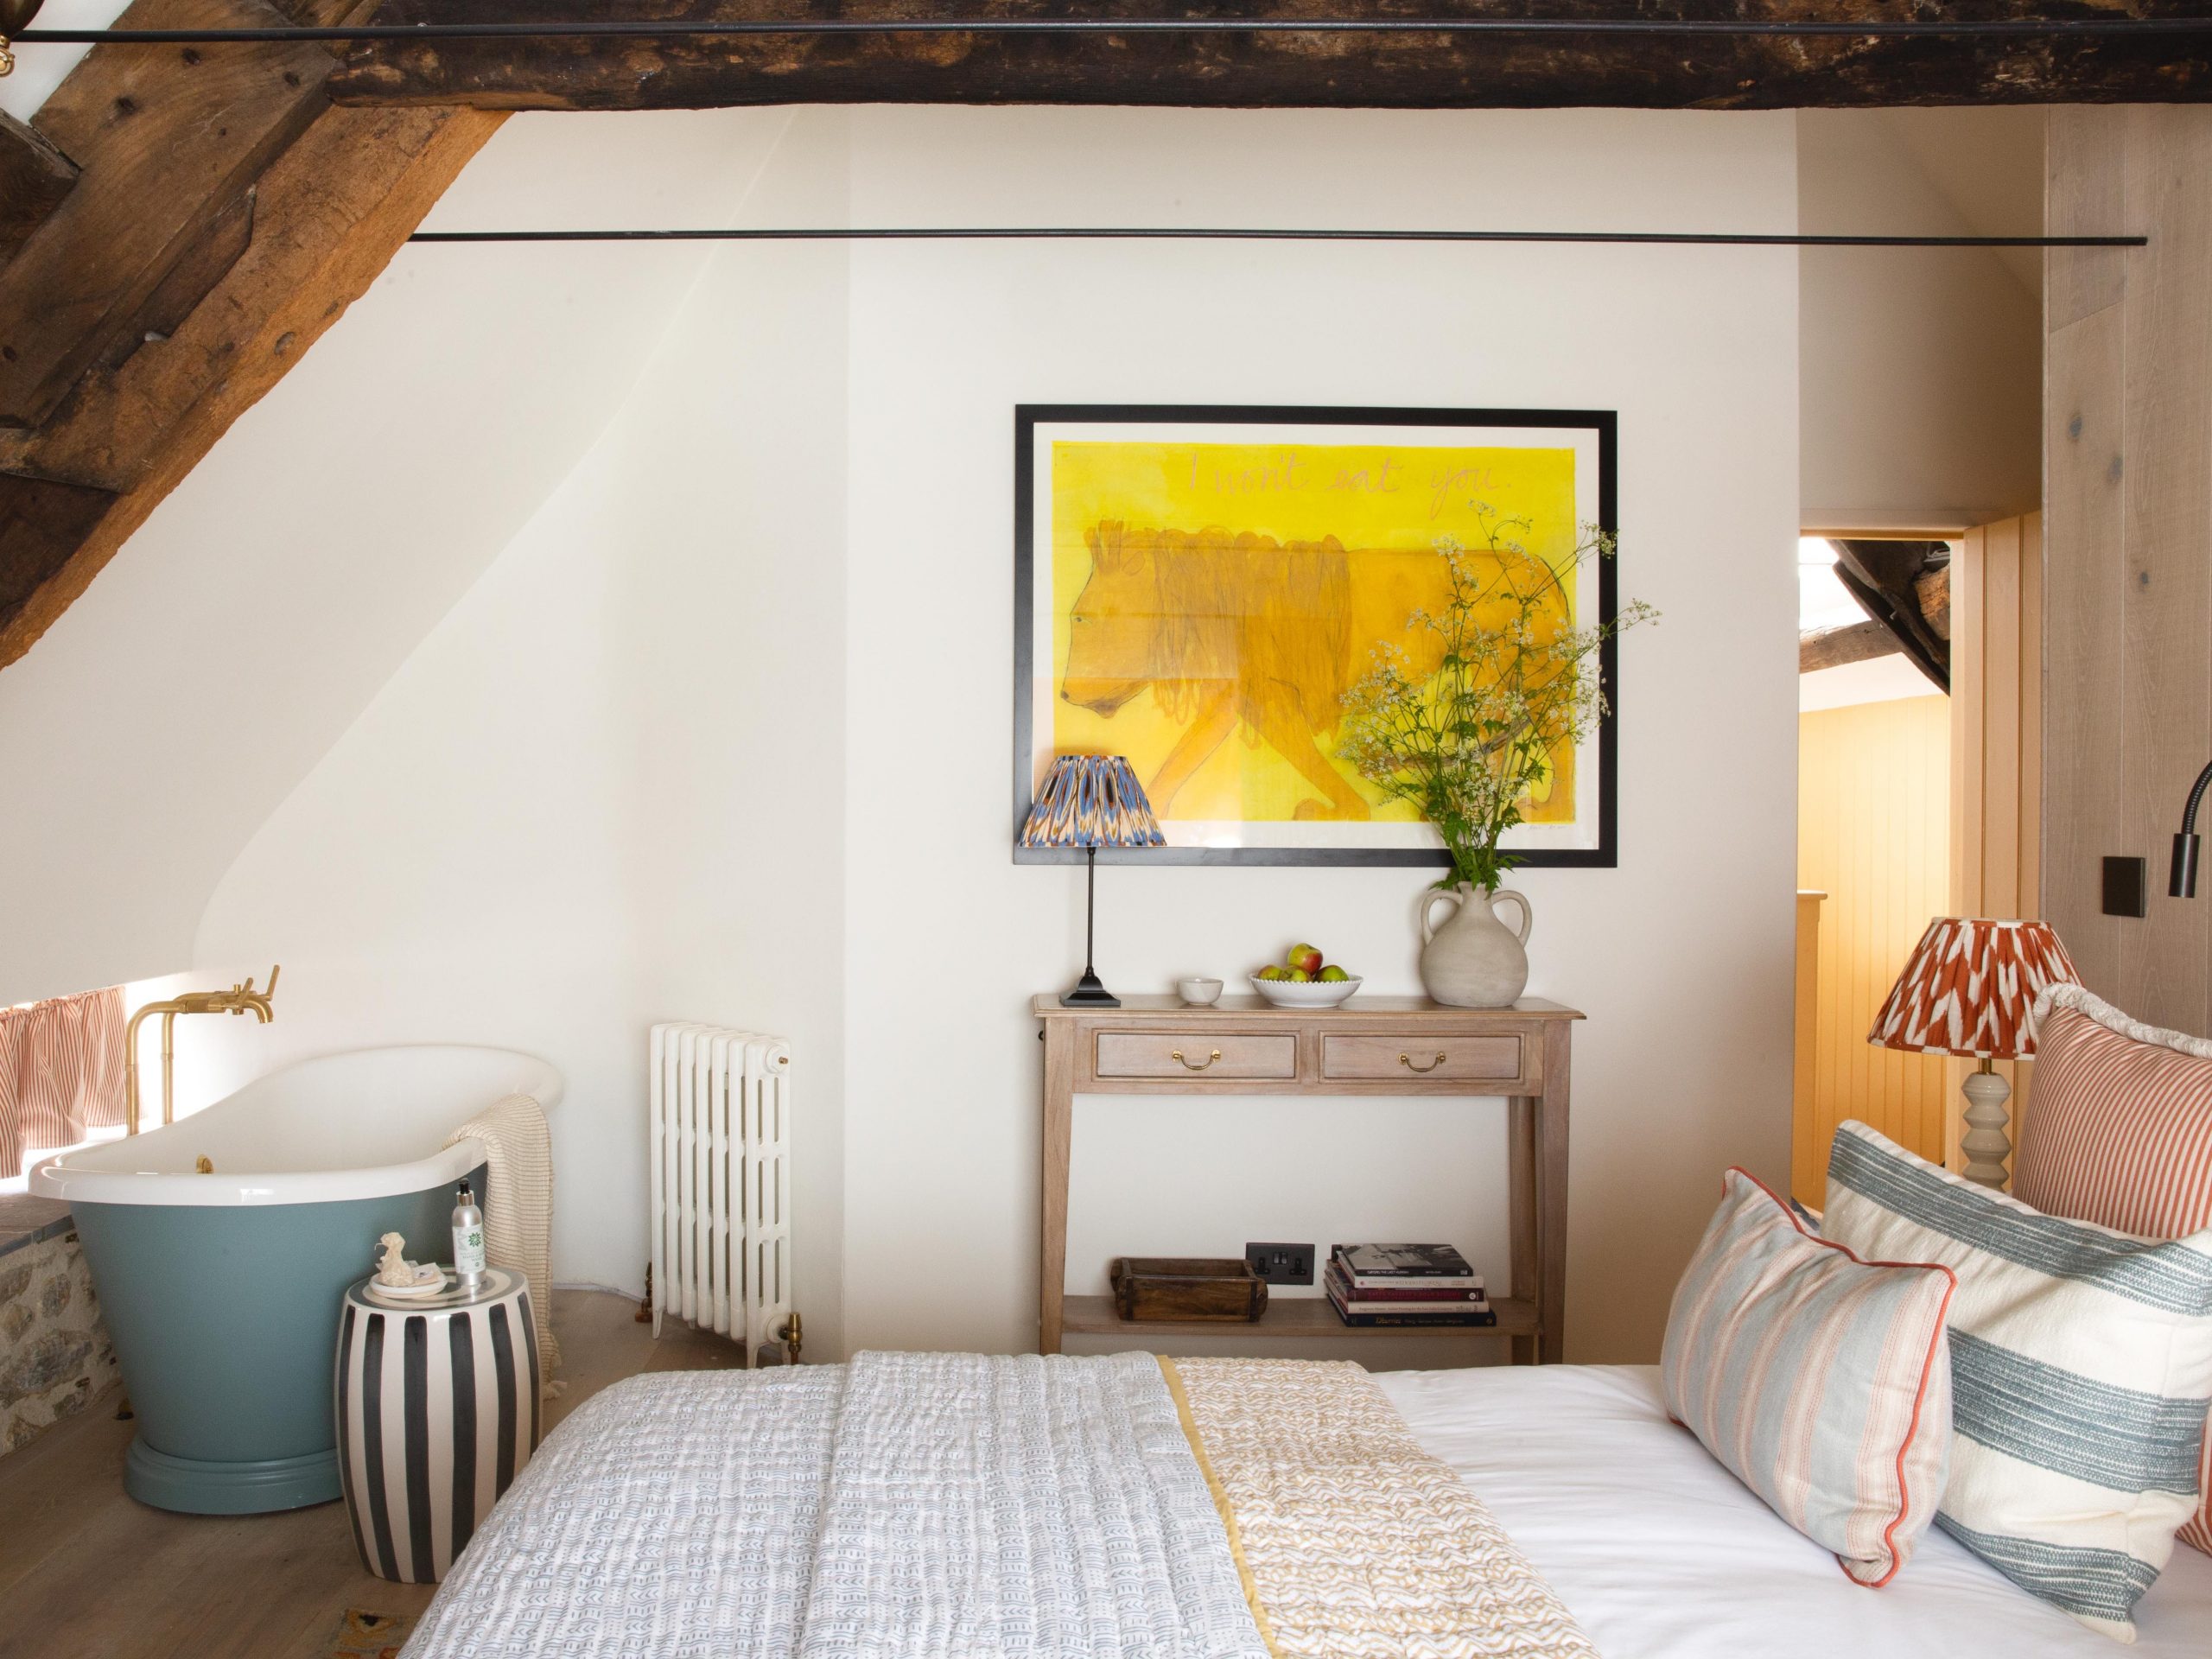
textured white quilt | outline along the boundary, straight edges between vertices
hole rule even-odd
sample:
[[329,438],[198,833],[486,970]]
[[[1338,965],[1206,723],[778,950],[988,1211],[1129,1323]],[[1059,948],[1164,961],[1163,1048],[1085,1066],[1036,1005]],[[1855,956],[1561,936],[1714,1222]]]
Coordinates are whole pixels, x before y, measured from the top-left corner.
[[1156,1360],[1142,1353],[1098,1359],[867,1354],[843,1368],[671,1374],[631,1379],[587,1402],[552,1438],[464,1552],[405,1650],[408,1659],[891,1659],[899,1656],[1004,1655],[1010,1659],[1268,1659],[1211,1491],[1192,1455]]

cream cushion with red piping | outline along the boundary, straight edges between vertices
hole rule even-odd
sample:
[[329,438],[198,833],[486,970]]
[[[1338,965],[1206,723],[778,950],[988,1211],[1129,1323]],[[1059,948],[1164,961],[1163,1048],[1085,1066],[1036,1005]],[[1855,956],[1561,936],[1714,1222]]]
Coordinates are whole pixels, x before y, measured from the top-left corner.
[[1670,1413],[1785,1522],[1834,1553],[1847,1574],[1872,1587],[1890,1582],[1933,1520],[1943,1490],[1952,1437],[1946,1318],[1955,1280],[1943,1266],[1868,1261],[1810,1232],[1784,1203],[1738,1168],[1725,1176],[1723,1198],[1675,1294],[1662,1350],[1662,1382]]

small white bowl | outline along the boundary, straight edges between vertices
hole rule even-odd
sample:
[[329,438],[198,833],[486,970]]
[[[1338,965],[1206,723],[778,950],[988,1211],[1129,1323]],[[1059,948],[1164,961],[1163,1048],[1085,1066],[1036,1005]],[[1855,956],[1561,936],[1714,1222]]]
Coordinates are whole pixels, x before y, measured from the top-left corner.
[[1255,991],[1273,1005],[1287,1007],[1325,1008],[1338,1006],[1356,994],[1363,982],[1361,976],[1350,976],[1340,982],[1296,982],[1262,980],[1254,976],[1249,980]]
[[1192,1007],[1210,1007],[1217,1001],[1224,986],[1220,979],[1205,976],[1191,976],[1177,981],[1178,994],[1185,1005]]

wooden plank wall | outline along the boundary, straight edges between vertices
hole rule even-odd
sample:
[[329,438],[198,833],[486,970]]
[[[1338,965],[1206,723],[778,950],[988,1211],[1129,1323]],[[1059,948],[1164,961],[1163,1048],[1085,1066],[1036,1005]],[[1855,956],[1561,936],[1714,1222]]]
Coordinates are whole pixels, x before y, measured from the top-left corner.
[[[1951,654],[1951,904],[1955,914],[2029,919],[2040,916],[2044,578],[2041,514],[2031,514],[1970,531],[1955,546],[1952,569]],[[1956,1091],[1973,1063],[1961,1061],[1949,1066],[1951,1093],[1943,1144],[1947,1163],[1957,1169],[1963,1104]],[[2031,1062],[2000,1062],[1996,1068],[2012,1083],[2015,1120],[2024,1109]]]
[[1793,1083],[1792,1190],[1794,1196],[1816,1210],[1823,1206],[1825,1141],[1816,1147],[1820,1070],[1818,1040],[1821,1004],[1819,968],[1820,912],[1827,895],[1820,891],[1800,889],[1796,899],[1795,945]]
[[[2052,250],[2046,257],[2043,907],[2092,988],[2139,1017],[2197,1033],[2212,1031],[2212,890],[2188,901],[2165,896],[2165,861],[2189,785],[2212,753],[2212,108],[2148,105],[2051,110],[2047,139],[2046,223],[2050,233],[2137,232],[2151,238],[2143,250]],[[2145,856],[2151,862],[2150,916],[2143,920],[2101,915],[2100,861],[2106,855]]]
[[1874,1048],[1866,1039],[1873,1019],[1929,918],[1949,912],[1951,784],[1948,699],[1929,696],[1801,714],[1798,887],[1829,895],[1819,906],[1817,1001],[1811,1096],[1794,1127],[1792,1188],[1802,1201],[1820,1205],[1829,1142],[1837,1122],[1854,1116],[1930,1160],[1943,1157],[1950,1086],[1944,1059]]

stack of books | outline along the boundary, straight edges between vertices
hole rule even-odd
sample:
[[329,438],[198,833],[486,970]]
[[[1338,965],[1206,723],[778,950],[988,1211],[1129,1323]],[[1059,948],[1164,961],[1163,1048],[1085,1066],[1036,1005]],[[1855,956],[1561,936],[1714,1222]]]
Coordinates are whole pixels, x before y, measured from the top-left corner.
[[1494,1326],[1497,1317],[1487,1300],[1483,1280],[1452,1246],[1433,1243],[1333,1245],[1325,1274],[1325,1292],[1343,1322],[1351,1326]]

